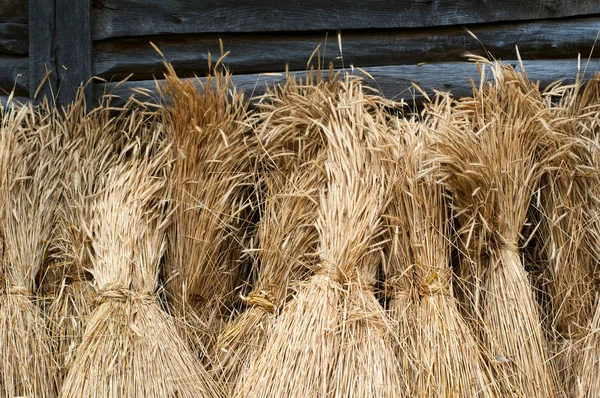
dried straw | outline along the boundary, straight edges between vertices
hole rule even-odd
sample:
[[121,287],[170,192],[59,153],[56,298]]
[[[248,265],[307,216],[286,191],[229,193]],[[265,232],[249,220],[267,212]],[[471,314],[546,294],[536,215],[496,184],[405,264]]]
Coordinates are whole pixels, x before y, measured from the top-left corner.
[[497,381],[505,394],[527,397],[536,396],[552,397],[555,393],[554,373],[548,361],[547,347],[537,304],[518,250],[521,231],[526,221],[528,209],[546,165],[551,159],[547,143],[552,138],[548,125],[549,115],[537,86],[529,82],[526,76],[500,64],[479,59],[484,65],[489,64],[493,73],[494,83],[486,83],[483,75],[480,89],[474,89],[474,96],[458,102],[452,114],[452,121],[440,132],[441,136],[436,145],[441,175],[446,186],[453,193],[453,206],[462,226],[461,234],[471,259],[476,266],[476,278],[482,280],[481,290],[482,302],[475,304],[476,311],[483,323],[481,330],[484,343],[491,356],[490,362]]
[[219,338],[217,346],[218,363],[223,380],[233,387],[237,384],[237,378],[243,374],[243,366],[254,361],[263,349],[271,327],[280,309],[300,282],[308,277],[315,264],[318,235],[314,225],[317,215],[319,203],[318,198],[327,181],[323,165],[325,143],[318,121],[326,119],[331,115],[330,101],[336,101],[344,87],[330,69],[329,79],[320,78],[321,74],[309,73],[306,81],[289,75],[284,86],[276,88],[263,97],[252,119],[258,143],[256,158],[262,169],[262,194],[265,198],[261,218],[258,227],[258,258],[260,262],[257,280],[251,292],[241,299],[248,308],[228,325]]
[[53,134],[42,110],[39,114],[31,107],[23,106],[2,111],[0,130],[0,234],[3,245],[1,262],[2,286],[0,290],[0,395],[8,397],[25,396],[56,397],[57,370],[51,356],[51,344],[42,312],[35,302],[36,278],[44,262],[47,252],[59,195],[57,155],[60,137]]
[[428,154],[426,150],[432,134],[442,128],[451,110],[447,98],[430,105],[431,112],[440,116],[420,123],[404,119],[397,122],[400,135],[399,173],[401,177],[392,197],[391,216],[395,259],[389,260],[396,283],[390,302],[392,313],[399,325],[399,334],[406,338],[398,351],[399,359],[405,366],[404,371],[410,381],[410,397],[458,397],[495,396],[497,392],[490,382],[491,378],[472,331],[460,314],[452,289],[452,271],[450,267],[451,240],[450,235],[450,220],[442,186],[435,181],[430,169],[431,165],[426,165]]
[[263,350],[269,333],[280,309],[299,282],[306,279],[314,265],[318,235],[314,227],[318,209],[318,199],[326,178],[324,172],[322,161],[316,160],[299,166],[297,171],[291,174],[290,179],[282,184],[276,176],[272,181],[266,182],[269,196],[259,226],[259,250],[260,266],[258,279],[252,291],[241,299],[248,308],[226,327],[218,341],[219,362],[223,368],[223,380],[234,386],[237,382],[237,378],[243,374],[242,367],[250,362],[254,362]]
[[583,336],[579,343],[580,355],[575,362],[575,370],[576,374],[575,387],[572,391],[573,396],[580,397],[595,397],[600,395],[600,380],[597,376],[600,372],[600,306],[598,284],[600,249],[598,243],[600,239],[600,75],[596,74],[588,83],[577,102],[580,119],[579,127],[582,135],[586,141],[586,147],[589,158],[587,171],[588,189],[585,204],[585,217],[586,223],[583,233],[578,231],[580,235],[584,235],[583,251],[588,264],[582,264],[593,278],[595,294],[591,297],[593,318],[589,322],[587,328],[583,328]]
[[86,321],[85,332],[61,391],[62,397],[221,397],[221,393],[179,334],[173,318],[162,310],[159,302],[157,282],[160,262],[166,245],[165,234],[169,221],[165,203],[169,155],[170,148],[160,139],[161,127],[134,111],[127,117],[129,138],[119,154],[121,161],[109,169],[98,181],[98,191],[91,204],[92,218],[83,217],[79,221],[91,242],[91,272],[97,293],[94,302],[95,308]]
[[208,350],[214,343],[229,315],[242,269],[241,256],[250,223],[252,175],[254,167],[250,158],[253,147],[244,121],[246,114],[246,105],[242,94],[237,93],[231,82],[231,75],[220,66],[220,59],[204,82],[181,81],[171,66],[167,63],[166,84],[160,88],[168,103],[163,114],[166,132],[173,139],[173,154],[175,161],[171,178],[172,199],[174,207],[174,219],[169,232],[169,247],[165,270],[171,302],[176,315],[182,318],[183,327],[199,350]]
[[[92,204],[98,192],[100,178],[116,163],[122,146],[128,135],[121,133],[129,129],[131,120],[113,115],[115,111],[106,102],[86,113],[85,98],[81,91],[77,98],[64,113],[55,112],[54,129],[69,137],[68,156],[63,163],[61,179],[65,186],[58,211],[53,267],[52,272],[59,275],[59,285],[54,293],[55,297],[48,311],[53,339],[56,343],[55,357],[61,369],[61,375],[65,377],[75,352],[83,336],[85,323],[93,308],[94,291],[89,270],[92,266],[92,248],[85,226],[90,224],[95,216],[92,210]],[[129,108],[132,104],[127,104],[124,108]],[[57,279],[55,275],[47,279]]]
[[557,105],[550,103],[553,129],[562,133],[553,143],[556,152],[563,152],[563,156],[553,160],[542,179],[537,207],[540,214],[539,231],[541,251],[546,262],[544,278],[549,298],[549,313],[550,329],[553,335],[553,357],[561,382],[559,386],[564,396],[571,395],[576,379],[576,363],[581,354],[581,341],[592,318],[594,300],[593,265],[596,260],[588,237],[593,229],[593,216],[589,210],[596,207],[598,201],[593,198],[593,193],[600,180],[594,166],[589,140],[589,120],[591,115],[585,104],[586,93],[581,93],[582,84],[578,82],[571,86],[555,87],[549,92],[549,96],[559,96],[560,100]]
[[328,142],[328,157],[326,164],[328,179],[327,191],[322,193],[319,215],[316,223],[319,234],[319,264],[310,280],[301,284],[298,292],[284,309],[273,330],[263,354],[252,364],[247,377],[236,392],[237,397],[293,397],[316,396],[349,397],[396,397],[404,393],[404,389],[388,334],[390,329],[382,308],[375,298],[373,285],[380,249],[373,246],[380,224],[380,218],[384,203],[383,169],[380,151],[374,150],[382,125],[367,110],[366,102],[360,90],[351,89],[357,82],[349,79],[344,82],[350,86],[343,98],[332,104],[332,117],[322,127]]

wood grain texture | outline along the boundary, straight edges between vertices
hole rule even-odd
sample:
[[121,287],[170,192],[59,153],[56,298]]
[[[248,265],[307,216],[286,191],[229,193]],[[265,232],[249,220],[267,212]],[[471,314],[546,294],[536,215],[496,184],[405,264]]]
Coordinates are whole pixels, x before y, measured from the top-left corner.
[[[81,84],[86,84],[92,76],[92,62],[91,21],[90,0],[56,0],[56,12],[55,23],[57,28],[55,37],[56,61],[58,76],[57,84],[58,92],[57,101],[59,105],[67,105],[75,99],[77,91]],[[86,90],[87,103],[91,104],[92,93],[89,86]]]
[[28,0],[0,0],[0,23],[17,23],[28,24]]
[[29,81],[28,66],[28,57],[12,56],[0,56],[0,95],[7,95],[14,90],[16,96],[27,96],[28,94]]
[[0,0],[0,54],[24,55],[28,53],[28,0]]
[[[422,100],[422,95],[413,91],[412,84],[418,84],[427,94],[433,94],[434,90],[449,91],[458,97],[468,95],[472,92],[470,82],[471,78],[479,82],[479,75],[475,64],[467,62],[448,62],[450,63],[426,64],[421,66],[413,65],[399,65],[368,67],[363,69],[375,79],[365,78],[368,85],[379,90],[387,98],[398,100],[403,99],[408,102],[414,99],[418,101]],[[557,80],[573,81],[577,74],[577,59],[563,60],[544,60],[524,61],[525,69],[532,81],[539,81],[542,88]],[[96,84],[94,88],[95,99],[107,93],[122,99],[113,101],[116,104],[122,104],[123,100],[134,94],[139,100],[150,101],[158,101],[155,81],[135,81],[122,83]],[[242,91],[249,97],[262,94],[266,85],[278,84],[284,82],[286,76],[282,73],[277,75],[273,74],[253,74],[233,76],[233,81],[238,90]],[[594,73],[600,71],[600,58],[593,58],[588,66],[586,76],[590,76]],[[518,65],[517,61],[506,61],[504,63]],[[302,75],[306,72],[291,72]],[[362,74],[357,69],[353,73]]]
[[[55,14],[54,1],[40,0],[29,0],[29,95],[32,100],[37,92],[39,100],[45,96],[49,98],[53,98],[56,92],[57,74],[54,53],[54,22]],[[38,93],[38,89],[43,82],[43,85]],[[51,74],[46,78],[48,71]]]
[[0,54],[23,55],[28,55],[28,41],[29,39],[28,24],[22,23],[0,23]]
[[[342,35],[342,54],[340,51],[336,33],[326,34],[244,35],[221,35],[225,51],[231,51],[225,62],[232,72],[237,74],[282,71],[287,63],[290,70],[303,70],[315,48],[320,45],[320,54],[339,67],[353,65],[363,67],[368,66],[414,64],[426,62],[445,62],[461,60],[466,52],[484,55],[486,50],[499,59],[516,57],[515,46],[518,46],[522,57],[526,59],[540,59],[576,57],[579,52],[586,57],[591,51],[600,27],[600,16],[591,18],[576,18],[510,23],[468,27],[478,38],[479,42],[460,27],[370,32],[350,32]],[[110,80],[120,80],[132,73],[135,80],[160,78],[163,72],[162,57],[150,46],[150,41],[157,45],[167,60],[173,64],[181,76],[203,75],[208,71],[208,52],[212,53],[213,61],[220,53],[219,36],[190,36],[180,35],[159,37],[153,36],[138,38],[110,40],[94,43],[94,75]]]
[[327,1],[315,0],[280,1],[197,0],[93,0],[93,39],[98,40],[110,38],[148,35],[205,33],[307,31],[349,29],[411,28],[497,22],[501,21],[541,19],[600,13],[600,3],[596,0],[383,0],[358,1],[342,0]]

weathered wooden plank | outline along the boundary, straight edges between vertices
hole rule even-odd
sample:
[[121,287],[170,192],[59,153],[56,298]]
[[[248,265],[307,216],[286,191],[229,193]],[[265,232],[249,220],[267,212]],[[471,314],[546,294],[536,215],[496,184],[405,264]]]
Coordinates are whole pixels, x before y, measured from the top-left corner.
[[2,0],[0,3],[0,23],[28,23],[28,0]]
[[[92,55],[91,26],[91,2],[87,0],[56,0],[56,15],[55,19],[56,29],[56,62],[58,74],[58,85],[59,89],[57,99],[58,105],[67,105],[73,101],[81,84],[86,84],[92,76]],[[91,104],[91,88],[87,87],[86,92],[87,103]]]
[[[471,94],[470,79],[479,80],[479,75],[475,64],[467,62],[450,62],[436,64],[380,66],[363,68],[376,80],[366,79],[366,83],[382,92],[385,97],[392,99],[418,100],[423,97],[411,89],[413,84],[419,85],[425,92],[432,94],[435,90],[448,91],[459,97]],[[575,59],[563,60],[542,60],[524,61],[525,69],[531,80],[538,81],[543,88],[556,80],[572,81],[576,78],[578,64]],[[134,81],[122,83],[97,84],[94,88],[96,99],[106,92],[123,99],[135,94],[141,99],[147,101],[158,99],[155,93],[156,81]],[[243,91],[249,97],[264,93],[265,86],[284,82],[285,77],[283,73],[278,75],[268,74],[254,74],[233,76],[233,81],[239,91]],[[600,58],[592,58],[587,70],[588,76],[600,70]],[[148,91],[148,96],[142,96],[134,92],[140,89]],[[516,61],[506,61],[507,64],[519,65]],[[291,72],[302,76],[307,72]],[[115,100],[114,104],[122,104],[123,100]],[[353,73],[361,74],[357,69]]]
[[[231,51],[225,62],[234,74],[281,71],[288,63],[290,70],[301,70],[306,68],[307,61],[316,47],[321,45],[320,53],[329,61],[335,59],[334,65],[342,67],[342,55],[344,65],[368,66],[412,64],[427,62],[444,62],[461,60],[464,53],[469,52],[484,55],[486,50],[498,58],[515,58],[515,46],[519,46],[520,54],[527,59],[576,57],[579,52],[587,57],[593,47],[600,25],[600,16],[591,18],[578,18],[469,26],[470,30],[477,36],[479,42],[460,27],[374,32],[350,32],[342,35],[342,54],[340,52],[336,33],[332,32],[327,39],[325,33],[312,34],[260,35],[221,35],[225,51]],[[139,38],[110,40],[94,43],[94,75],[110,80],[121,80],[133,72],[136,80],[150,79],[163,76],[162,57],[148,44],[152,41],[182,76],[204,75],[207,71],[208,52],[213,53],[213,60],[220,52],[219,38],[215,36],[170,36],[162,37],[151,36]]]
[[23,23],[0,23],[0,54],[24,55],[28,55],[28,39],[29,35],[28,30],[28,25]]
[[0,95],[7,95],[14,90],[15,91],[15,95],[24,96],[28,95],[28,58],[20,56],[4,56],[0,56]]
[[93,15],[93,39],[98,40],[116,37],[127,37],[144,35],[240,32],[266,32],[355,29],[406,28],[455,25],[504,21],[553,18],[600,13],[600,3],[596,0],[477,0],[378,0],[362,1],[346,0],[324,1],[320,0],[270,1],[208,0],[199,2],[195,0],[94,0]]
[[[40,99],[44,97],[53,98],[56,92],[56,68],[54,54],[54,20],[55,14],[54,1],[40,0],[29,0],[29,95],[32,100],[37,92]],[[38,93],[38,88],[43,85]]]

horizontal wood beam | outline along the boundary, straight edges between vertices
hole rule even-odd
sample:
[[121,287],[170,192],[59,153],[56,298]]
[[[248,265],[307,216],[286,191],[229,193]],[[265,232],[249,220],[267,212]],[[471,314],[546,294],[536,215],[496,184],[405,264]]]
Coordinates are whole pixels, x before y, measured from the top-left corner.
[[0,95],[9,95],[14,89],[15,95],[24,96],[28,94],[29,81],[28,66],[28,57],[16,56],[6,56],[0,55]]
[[[522,57],[527,59],[576,58],[578,53],[586,57],[592,49],[600,27],[600,16],[592,18],[578,18],[469,26],[470,30],[476,35],[479,41],[474,38],[461,27],[370,32],[350,32],[342,34],[342,54],[340,51],[336,33],[332,32],[326,39],[325,33],[313,34],[258,35],[221,35],[225,51],[231,51],[225,62],[234,74],[282,71],[288,63],[290,70],[305,70],[307,61],[317,46],[321,45],[320,54],[339,67],[353,65],[359,67],[457,61],[464,59],[463,54],[469,52],[484,55],[486,50],[497,58],[516,58],[515,46],[518,46]],[[152,36],[132,39],[117,39],[94,43],[94,75],[110,80],[121,80],[133,72],[135,81],[161,77],[164,70],[162,57],[150,46],[150,41],[157,45],[166,58],[182,76],[205,75],[208,70],[208,52],[212,53],[213,60],[220,52],[219,37],[191,36],[182,35],[161,37]]]
[[117,37],[126,37],[146,35],[245,32],[268,32],[355,29],[390,29],[456,25],[518,20],[530,20],[594,14],[600,14],[600,3],[596,0],[579,0],[575,2],[566,0],[488,0],[484,1],[462,0],[372,0],[368,1],[342,0],[325,1],[319,0],[273,1],[207,0],[200,2],[194,0],[93,0],[93,40],[100,40]]
[[[403,65],[368,67],[363,69],[373,77],[374,81],[365,77],[366,83],[382,92],[386,98],[397,100],[403,99],[408,102],[415,100],[420,101],[423,97],[412,90],[413,83],[418,85],[429,94],[433,94],[434,90],[447,91],[458,97],[470,95],[471,91],[471,79],[478,81],[479,77],[477,66],[469,62],[452,62],[448,63],[426,64],[421,66],[413,65]],[[551,83],[560,80],[567,82],[574,81],[578,71],[576,59],[560,60],[542,60],[524,61],[525,70],[532,81],[539,81],[541,87],[545,87]],[[112,102],[117,105],[122,103],[132,95],[143,101],[158,101],[155,81],[137,81],[121,83],[96,84],[94,88],[95,98],[100,98],[105,92],[119,97]],[[233,82],[239,91],[243,91],[247,97],[263,94],[266,86],[278,84],[285,82],[285,77],[282,73],[277,75],[271,74],[260,74],[238,75],[233,76]],[[593,58],[588,66],[587,78],[600,70],[600,58]],[[518,61],[505,61],[506,64],[518,65]],[[303,75],[307,72],[291,72],[295,74]],[[139,94],[140,90],[145,92],[144,96]],[[353,73],[360,74],[356,69]]]
[[28,23],[28,0],[2,0],[0,3],[0,23]]

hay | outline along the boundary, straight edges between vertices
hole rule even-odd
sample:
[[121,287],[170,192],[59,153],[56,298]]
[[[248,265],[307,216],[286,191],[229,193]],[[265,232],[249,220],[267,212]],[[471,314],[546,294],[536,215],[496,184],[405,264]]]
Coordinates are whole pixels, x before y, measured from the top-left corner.
[[390,328],[382,308],[375,298],[373,284],[379,257],[379,248],[373,246],[380,224],[380,218],[384,203],[384,185],[380,152],[375,149],[381,125],[366,109],[367,103],[359,90],[352,89],[358,82],[345,80],[349,88],[338,102],[332,104],[332,117],[323,128],[329,147],[326,165],[328,180],[327,191],[322,193],[319,215],[316,223],[319,234],[319,264],[310,280],[302,283],[297,293],[284,309],[274,328],[263,353],[251,366],[247,377],[236,392],[237,397],[293,397],[316,396],[357,397],[395,397],[403,394],[405,386],[401,380],[389,336]]
[[538,88],[527,80],[526,76],[498,63],[490,64],[494,79],[494,83],[485,83],[482,76],[481,89],[474,89],[474,97],[458,101],[451,116],[451,122],[440,132],[441,136],[436,144],[442,179],[453,195],[453,206],[461,224],[461,233],[470,256],[477,268],[475,277],[482,280],[482,300],[475,312],[483,323],[481,329],[482,337],[490,356],[489,361],[497,381],[507,395],[553,397],[556,391],[554,372],[550,364],[538,306],[518,250],[521,230],[526,222],[528,209],[546,165],[552,159],[547,150],[552,133],[548,126],[548,110],[544,105]]
[[129,138],[119,153],[119,162],[99,178],[97,192],[90,205],[91,218],[83,217],[79,221],[90,240],[93,283],[97,290],[94,300],[95,308],[86,320],[85,331],[61,390],[62,397],[221,397],[221,393],[194,354],[179,335],[173,318],[160,308],[157,283],[160,263],[165,247],[165,232],[169,221],[165,203],[170,149],[160,137],[161,127],[133,110],[126,118]]
[[35,302],[36,278],[45,260],[53,224],[59,194],[57,156],[60,137],[54,135],[42,112],[37,113],[30,106],[7,109],[2,112],[0,131],[0,234],[3,245],[1,262],[3,286],[0,290],[0,395],[10,397],[23,396],[56,397],[57,370],[51,356],[52,347],[42,312]]
[[249,155],[253,150],[248,128],[245,124],[246,106],[243,95],[236,92],[231,83],[231,75],[217,65],[204,84],[180,80],[167,63],[166,84],[161,90],[168,104],[163,115],[166,131],[173,141],[173,156],[175,161],[171,177],[171,189],[175,216],[169,232],[169,248],[164,270],[172,306],[177,316],[182,318],[183,328],[200,351],[210,350],[226,321],[235,298],[235,291],[243,270],[241,259],[252,210],[251,194],[253,165]]

